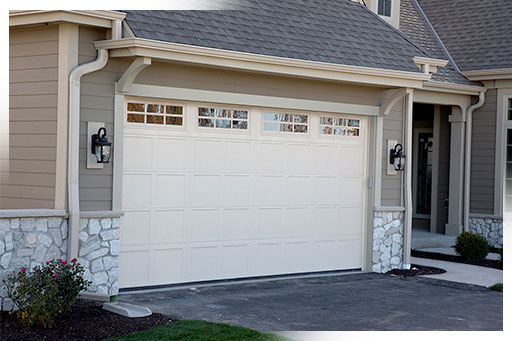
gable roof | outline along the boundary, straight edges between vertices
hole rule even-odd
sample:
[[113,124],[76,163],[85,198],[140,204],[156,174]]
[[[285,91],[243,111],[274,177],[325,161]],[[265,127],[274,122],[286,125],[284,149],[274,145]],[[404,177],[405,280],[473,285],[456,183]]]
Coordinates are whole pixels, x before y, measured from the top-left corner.
[[438,69],[437,73],[432,75],[432,80],[446,82],[450,82],[459,84],[474,85],[481,85],[478,83],[470,81],[462,75],[461,75],[448,52],[434,30],[425,17],[417,3],[416,0],[401,0],[400,7],[400,30],[406,35],[425,49],[433,58],[444,59],[449,61],[446,66]]
[[212,48],[304,60],[421,73],[420,69],[414,64],[413,57],[431,57],[400,32],[389,25],[363,5],[349,0],[310,0],[306,1],[288,0],[242,0],[236,10],[144,11],[126,10],[126,22],[137,38],[142,38]]
[[512,0],[418,0],[423,10],[461,71],[507,68],[512,68]]

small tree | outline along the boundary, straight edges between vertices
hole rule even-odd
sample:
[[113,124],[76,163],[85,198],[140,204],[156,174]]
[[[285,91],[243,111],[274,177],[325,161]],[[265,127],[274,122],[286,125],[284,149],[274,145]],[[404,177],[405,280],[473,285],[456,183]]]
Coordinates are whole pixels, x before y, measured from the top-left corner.
[[483,260],[487,256],[489,249],[488,242],[483,236],[469,232],[462,232],[457,238],[455,246],[455,251],[465,259],[470,260]]

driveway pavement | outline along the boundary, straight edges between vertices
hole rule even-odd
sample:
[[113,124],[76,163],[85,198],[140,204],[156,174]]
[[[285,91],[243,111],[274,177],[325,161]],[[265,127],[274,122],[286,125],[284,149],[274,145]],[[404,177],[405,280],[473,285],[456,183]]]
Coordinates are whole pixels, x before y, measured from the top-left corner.
[[234,283],[188,289],[170,290],[131,294],[121,294],[118,300],[149,307],[152,311],[183,319],[198,319],[244,326],[265,332],[272,331],[359,330],[502,330],[503,297],[501,293],[479,286],[418,277],[404,278],[372,273],[358,273],[305,278],[298,278],[246,283]]

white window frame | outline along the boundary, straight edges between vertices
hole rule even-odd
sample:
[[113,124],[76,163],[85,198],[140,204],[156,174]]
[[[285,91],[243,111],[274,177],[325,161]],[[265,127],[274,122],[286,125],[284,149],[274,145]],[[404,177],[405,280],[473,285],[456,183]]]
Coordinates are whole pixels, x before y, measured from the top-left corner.
[[[265,135],[282,136],[288,136],[307,137],[311,136],[311,120],[312,116],[311,113],[299,111],[278,110],[268,109],[263,109],[261,117],[261,133]],[[300,115],[305,115],[307,118],[307,124],[302,123],[288,122],[275,121],[271,121],[265,120],[265,114],[277,114]],[[307,126],[307,132],[298,132],[280,131],[278,125],[282,123],[287,124]],[[269,130],[265,130],[265,123],[276,123],[278,126],[278,130],[274,131]]]
[[507,130],[512,129],[512,120],[508,120],[508,105],[509,99],[512,99],[512,89],[498,89],[497,94],[497,106],[496,129],[495,179],[494,190],[494,214],[498,216],[502,216],[504,212],[505,200],[506,172]]
[[[225,105],[220,105],[216,104],[214,105],[206,103],[197,103],[197,109],[195,113],[195,127],[198,131],[209,132],[227,132],[231,133],[235,132],[244,134],[248,134],[251,130],[251,123],[250,125],[251,117],[251,110],[248,108],[243,108],[235,106]],[[227,110],[246,111],[247,113],[247,119],[236,119],[234,120],[238,120],[247,121],[247,129],[237,129],[232,127],[228,128],[212,127],[203,127],[199,125],[199,119],[202,118],[210,119],[217,120],[216,116],[211,117],[203,116],[199,116],[199,108],[213,108],[214,110],[223,109]],[[221,119],[229,120],[232,122],[234,119],[232,118],[218,118]],[[216,125],[216,123],[213,124]]]
[[[125,126],[131,128],[149,128],[182,130],[186,128],[187,121],[186,116],[186,104],[184,103],[162,99],[151,98],[133,97],[127,97],[126,95],[124,102],[124,113],[123,117]],[[137,114],[143,114],[144,116],[151,115],[160,115],[157,113],[147,113],[147,105],[152,104],[168,106],[175,106],[182,107],[182,115],[172,115],[164,113],[164,124],[157,124],[147,123],[147,118],[145,117],[145,122],[142,123],[138,122],[128,122],[128,113]],[[145,105],[145,112],[140,112],[128,111],[128,103],[137,103]],[[166,116],[175,117],[182,117],[182,125],[166,125]]]
[[[359,118],[337,114],[323,113],[319,113],[318,128],[318,136],[320,137],[335,138],[339,139],[340,138],[347,138],[352,139],[357,138],[361,138],[362,132],[362,120]],[[342,128],[346,130],[352,128],[345,125],[341,126],[329,125],[322,124],[321,121],[322,117],[335,118],[340,118],[346,120],[359,120],[359,127],[351,127],[359,129],[359,135],[336,135],[332,133],[330,134],[322,134],[322,127],[330,127],[334,129],[336,127]]]

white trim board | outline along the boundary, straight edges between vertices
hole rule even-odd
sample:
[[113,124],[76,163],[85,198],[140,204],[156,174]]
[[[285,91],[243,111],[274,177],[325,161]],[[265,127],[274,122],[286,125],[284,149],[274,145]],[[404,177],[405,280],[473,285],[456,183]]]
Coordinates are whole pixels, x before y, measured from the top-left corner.
[[292,110],[302,110],[348,114],[378,116],[380,107],[376,106],[344,103],[289,98],[225,92],[193,89],[179,88],[158,86],[137,84],[133,84],[131,90],[124,95],[133,96],[160,98],[192,101],[196,101],[218,103],[280,108]]

